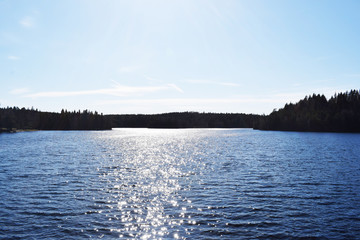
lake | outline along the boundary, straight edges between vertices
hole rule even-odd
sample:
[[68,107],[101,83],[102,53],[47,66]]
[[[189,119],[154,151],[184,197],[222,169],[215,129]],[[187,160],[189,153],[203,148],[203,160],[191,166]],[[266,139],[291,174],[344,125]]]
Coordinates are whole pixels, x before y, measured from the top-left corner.
[[82,239],[93,238],[112,239],[116,238],[159,239],[359,239],[360,233],[360,134],[278,132],[243,129],[115,129],[111,131],[42,131],[0,135],[0,239]]

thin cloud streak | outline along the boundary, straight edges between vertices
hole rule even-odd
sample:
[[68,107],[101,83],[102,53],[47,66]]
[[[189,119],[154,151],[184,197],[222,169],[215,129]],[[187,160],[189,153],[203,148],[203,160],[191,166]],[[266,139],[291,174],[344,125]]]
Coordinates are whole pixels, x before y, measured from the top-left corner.
[[[166,85],[176,90],[181,93],[184,93],[184,91],[179,87],[175,84],[173,83],[169,84]],[[150,81],[153,82],[164,82],[160,80],[149,76],[147,75],[143,75],[144,77],[145,78]]]
[[30,28],[34,26],[34,21],[32,17],[27,16],[25,17],[18,22],[24,27],[29,28]]
[[168,84],[168,86],[176,90],[181,93],[185,93],[184,92],[181,88],[174,84]]
[[93,90],[73,91],[54,91],[40,92],[26,95],[25,97],[35,98],[46,97],[66,97],[71,96],[94,95],[106,95],[119,96],[121,97],[138,95],[160,91],[164,91],[167,90],[174,89],[178,91],[182,90],[174,85],[159,86],[147,87],[134,87],[121,85],[114,81],[113,82],[117,84],[114,88],[102,89]]
[[9,54],[8,59],[11,60],[15,61],[20,59],[20,57],[12,55],[10,55]]
[[229,82],[223,82],[210,80],[200,79],[186,79],[185,81],[189,83],[198,84],[205,84],[220,85],[225,86],[238,87],[242,86],[240,84]]

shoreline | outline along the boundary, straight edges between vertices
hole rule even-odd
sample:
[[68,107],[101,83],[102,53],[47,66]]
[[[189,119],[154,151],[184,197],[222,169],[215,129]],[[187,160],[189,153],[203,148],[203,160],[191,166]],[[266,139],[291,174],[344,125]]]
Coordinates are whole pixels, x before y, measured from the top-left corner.
[[0,130],[0,134],[3,133],[14,133],[23,132],[27,132],[40,131],[37,129],[24,129],[8,128],[1,128]]

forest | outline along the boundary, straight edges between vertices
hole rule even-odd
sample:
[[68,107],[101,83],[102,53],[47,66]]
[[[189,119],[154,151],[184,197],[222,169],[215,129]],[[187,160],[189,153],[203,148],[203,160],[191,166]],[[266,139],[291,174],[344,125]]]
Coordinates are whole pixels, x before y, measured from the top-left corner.
[[59,113],[42,112],[38,110],[13,107],[8,107],[6,108],[0,108],[0,131],[5,132],[14,132],[20,130],[106,130],[111,129],[111,122],[104,115],[93,112],[87,110],[70,112],[66,110],[63,110]]
[[352,90],[342,93],[336,94],[328,100],[324,95],[316,94],[306,97],[295,104],[291,103],[287,104],[282,108],[274,111],[268,115],[245,114],[235,113],[210,113],[188,112],[178,112],[158,114],[124,114],[104,115],[97,112],[92,112],[88,110],[71,112],[64,109],[59,113],[42,112],[38,110],[14,107],[0,108],[0,132],[13,132],[19,129],[26,130],[34,129],[41,130],[105,130],[113,128],[129,127],[134,128],[252,128],[262,130],[301,131],[324,132],[360,132],[360,94],[358,90]]
[[11,132],[19,130],[29,130],[33,129],[40,130],[105,130],[113,128],[129,127],[134,128],[252,128],[254,122],[258,121],[258,115],[236,114],[202,113],[194,112],[185,112],[143,115],[145,114],[119,115],[103,115],[86,110],[82,112],[78,111],[70,112],[62,109],[61,113],[57,113],[41,112],[37,110],[14,107],[8,107],[6,108],[0,108],[0,130],[3,132]]
[[134,115],[107,115],[111,118],[112,126],[115,127],[128,127],[139,128],[143,127],[150,128],[253,128],[253,124],[259,120],[260,115],[248,114],[224,113],[210,113],[188,112],[173,112],[175,113],[170,113],[146,115],[142,114]]
[[267,116],[262,117],[254,126],[255,129],[266,130],[299,131],[326,132],[360,132],[360,94],[358,90],[353,90],[343,93],[336,94],[328,100],[324,95],[316,94],[306,97],[295,104],[286,104],[283,108],[273,112]]

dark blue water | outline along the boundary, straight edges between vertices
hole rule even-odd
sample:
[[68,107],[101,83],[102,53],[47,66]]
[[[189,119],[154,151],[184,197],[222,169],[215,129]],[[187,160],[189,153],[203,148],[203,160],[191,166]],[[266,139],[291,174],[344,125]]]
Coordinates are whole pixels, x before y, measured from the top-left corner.
[[119,129],[114,131],[92,132],[81,132],[43,131],[0,135],[0,239],[79,239],[96,238],[109,239],[118,238],[159,239],[360,239],[360,134],[266,132],[243,129],[231,130],[199,129],[183,130]]

